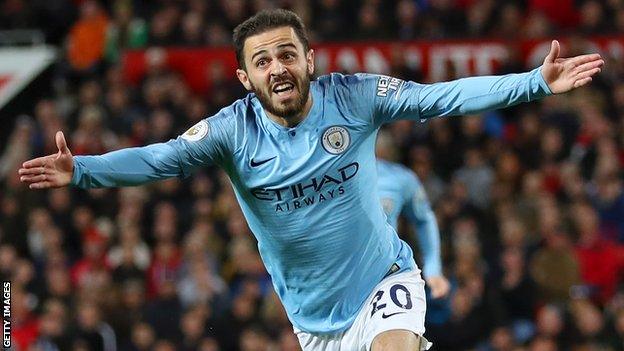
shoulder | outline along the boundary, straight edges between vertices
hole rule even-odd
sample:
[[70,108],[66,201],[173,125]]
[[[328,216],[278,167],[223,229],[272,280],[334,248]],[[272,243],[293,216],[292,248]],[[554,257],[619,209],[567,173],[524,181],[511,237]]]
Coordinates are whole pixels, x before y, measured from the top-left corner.
[[196,140],[203,139],[203,136],[208,136],[207,140],[220,143],[234,151],[244,138],[249,120],[255,120],[255,115],[252,104],[253,94],[247,96],[238,100],[223,108],[213,115],[207,117],[202,120],[186,131],[183,136],[186,139],[191,141]]
[[253,100],[256,99],[255,95],[250,93],[245,97],[237,100],[228,106],[223,108],[213,115],[203,119],[209,124],[216,127],[229,134],[236,132],[243,132],[245,124],[246,124],[250,121],[255,121],[255,115],[256,115],[253,104]]
[[251,93],[243,98],[237,100],[222,109],[214,115],[208,118],[216,120],[226,121],[232,123],[238,120],[244,119],[252,110],[253,112],[252,100],[255,99],[255,95]]
[[331,73],[326,75],[321,76],[316,79],[317,84],[326,89],[355,88],[353,87],[369,86],[376,85],[379,79],[379,75],[365,73],[347,74],[335,73]]
[[330,104],[342,111],[350,111],[349,115],[364,121],[368,124],[373,121],[376,101],[375,96],[377,76],[366,74],[345,75],[338,73],[332,73],[318,78],[313,82],[323,94],[323,98]]

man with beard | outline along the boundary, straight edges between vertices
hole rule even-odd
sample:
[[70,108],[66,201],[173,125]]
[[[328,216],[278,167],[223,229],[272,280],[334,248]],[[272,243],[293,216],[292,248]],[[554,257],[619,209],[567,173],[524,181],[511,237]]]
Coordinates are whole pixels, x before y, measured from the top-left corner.
[[241,83],[252,93],[192,127],[177,139],[144,147],[124,149],[98,156],[72,156],[61,131],[56,134],[58,153],[25,162],[19,172],[22,180],[35,190],[70,185],[83,188],[129,186],[170,177],[188,176],[196,169],[210,165],[222,167],[229,176],[241,207],[257,240],[260,253],[304,350],[425,350],[431,344],[423,338],[425,309],[424,284],[409,248],[386,222],[377,194],[374,147],[376,132],[382,124],[400,119],[426,120],[431,117],[474,113],[533,100],[555,93],[562,93],[589,83],[603,63],[599,55],[585,55],[567,59],[558,59],[559,45],[554,40],[542,67],[523,74],[472,78],[430,85],[423,85],[389,77],[364,74],[348,76],[333,74],[309,81],[314,69],[314,52],[310,49],[304,26],[294,13],[282,10],[261,11],[234,30],[234,42],[240,68],[236,72]]

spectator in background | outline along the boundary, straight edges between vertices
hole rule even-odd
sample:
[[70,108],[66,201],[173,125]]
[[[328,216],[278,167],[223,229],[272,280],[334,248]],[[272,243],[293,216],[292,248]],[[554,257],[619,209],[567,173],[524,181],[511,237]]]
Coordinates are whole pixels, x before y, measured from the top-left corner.
[[318,37],[319,40],[338,40],[345,37],[346,34],[342,27],[344,23],[345,13],[345,2],[341,0],[321,0],[323,1],[313,2],[314,7],[313,14],[313,21],[312,25],[313,31]]
[[529,264],[531,277],[537,284],[539,301],[545,303],[566,301],[569,296],[570,288],[580,282],[580,269],[569,235],[562,228],[560,211],[552,198],[544,198],[538,213],[539,219],[539,229],[542,240],[540,246],[533,255]]
[[117,146],[118,142],[117,137],[109,130],[104,125],[104,111],[98,106],[86,106],[80,110],[78,127],[73,136],[75,139],[74,145],[77,153],[86,155],[113,149]]
[[204,23],[201,14],[194,12],[189,12],[183,16],[181,22],[182,32],[180,45],[191,47],[197,47],[202,46],[206,43],[203,36],[204,30]]
[[100,308],[93,302],[84,301],[78,305],[77,310],[76,330],[73,337],[73,343],[84,343],[88,350],[97,351],[113,351],[117,350],[117,342],[115,332],[107,323],[103,321]]
[[444,191],[445,182],[434,172],[432,168],[431,151],[426,146],[420,145],[415,145],[410,150],[409,158],[411,161],[411,167],[421,181],[426,192],[430,199],[431,203],[435,205],[441,197]]
[[387,37],[388,33],[386,32],[387,28],[382,21],[380,10],[373,2],[365,2],[359,9],[357,20],[358,25],[357,30],[353,33],[357,33],[357,39],[362,40],[378,40]]
[[609,21],[606,19],[604,5],[600,1],[592,0],[588,0],[583,2],[582,3],[578,12],[580,16],[580,21],[579,32],[586,34],[596,34],[603,33],[608,30]]
[[39,327],[39,335],[35,343],[35,349],[46,351],[59,351],[69,349],[70,345],[70,339],[67,322],[69,318],[67,308],[61,301],[55,299],[51,299],[44,302]]
[[566,349],[570,346],[572,342],[571,337],[572,331],[566,322],[565,310],[557,305],[546,304],[536,311],[535,331],[536,337],[533,342],[542,343],[539,340],[543,338],[551,342],[556,346]]
[[[180,255],[179,250],[175,243],[168,241],[164,241],[162,242],[158,242],[153,250],[154,254],[147,272],[147,288],[148,297],[152,298],[158,295],[162,295],[160,291],[163,288],[168,288],[170,283],[174,281],[177,278],[180,265]],[[168,299],[173,297],[166,289],[166,296]]]
[[227,29],[226,25],[216,20],[207,24],[205,33],[206,43],[211,46],[218,47],[222,47],[231,44],[231,38]]
[[242,351],[269,351],[269,347],[270,347],[268,335],[258,326],[253,326],[243,330],[240,339],[240,344],[239,349]]
[[131,336],[131,340],[123,346],[120,350],[123,351],[146,351],[151,350],[156,340],[154,331],[152,327],[147,323],[140,322],[132,325]]
[[54,100],[48,99],[42,99],[36,103],[34,110],[34,116],[37,123],[37,131],[33,141],[33,152],[37,153],[40,152],[49,152],[54,145],[50,144],[47,138],[53,134],[53,129],[57,128],[64,125],[65,119],[61,116],[61,112],[59,106]]
[[175,341],[180,341],[180,328],[179,323],[180,319],[183,314],[183,308],[178,298],[176,291],[175,281],[171,279],[167,279],[160,282],[157,288],[157,296],[151,298],[151,301],[147,304],[145,312],[145,321],[153,328],[156,335],[160,338]]
[[[419,13],[420,11],[416,2],[411,0],[401,0],[397,2],[395,18],[396,17],[398,20],[396,32],[396,37],[402,40],[411,40],[419,38],[420,30],[419,26],[420,22]],[[410,79],[406,77],[405,79]]]
[[598,349],[608,347],[608,342],[605,318],[599,308],[587,300],[581,299],[577,299],[570,302],[570,310],[575,329],[579,333],[571,333],[570,337],[576,340],[573,344],[583,347]]
[[11,331],[12,341],[18,348],[26,350],[31,346],[35,344],[40,332],[39,324],[40,318],[35,312],[38,302],[34,295],[30,294],[21,288],[17,287],[12,287],[11,292]]
[[517,29],[522,27],[524,20],[524,14],[522,9],[519,4],[512,2],[501,3],[498,13],[495,17],[497,18],[497,22],[488,34],[488,36],[492,36],[506,39],[506,40],[519,38],[523,34]]
[[238,24],[245,20],[248,16],[246,5],[244,0],[218,0],[220,16],[224,21],[225,26],[230,33]]
[[80,76],[99,73],[101,70],[100,64],[104,56],[106,41],[106,34],[109,24],[109,20],[106,14],[97,1],[93,0],[84,0],[80,7],[80,18],[72,27],[68,36],[67,49],[67,58],[71,68],[77,76]]
[[178,33],[177,28],[180,18],[180,10],[174,3],[169,3],[156,11],[151,19],[150,28],[148,39],[148,46],[162,46],[175,45],[178,40]]
[[518,326],[524,323],[530,323],[534,318],[534,312],[537,304],[535,300],[535,285],[526,271],[526,264],[523,252],[515,248],[507,248],[501,255],[501,261],[503,273],[499,288],[501,293],[501,299],[505,309],[506,316],[512,326]]
[[113,17],[107,29],[105,50],[104,54],[106,59],[109,63],[115,63],[119,62],[122,51],[126,49],[135,49],[144,47],[147,42],[148,36],[148,30],[147,25],[143,19],[134,17],[133,9],[131,0],[116,0],[113,5]]
[[182,316],[180,323],[180,328],[182,335],[182,341],[178,344],[182,346],[179,350],[183,351],[192,351],[197,350],[203,339],[206,333],[206,320],[208,316],[207,314],[206,308],[200,306],[196,306],[188,309]]
[[35,135],[35,126],[32,120],[29,116],[23,115],[18,118],[14,129],[3,152],[0,156],[0,181],[4,180],[7,177],[13,176],[12,172],[18,167],[20,161],[23,156],[33,154],[33,142]]
[[113,271],[113,279],[119,283],[135,279],[142,279],[150,264],[151,256],[150,249],[146,243],[142,241],[139,230],[136,226],[131,225],[121,227],[120,232],[119,243],[111,248],[108,252],[107,261]]
[[615,173],[600,174],[596,176],[595,185],[590,195],[593,204],[598,212],[600,219],[600,232],[605,238],[616,242],[620,244],[624,244],[624,194],[621,176],[617,176],[620,172]]
[[115,296],[115,300],[110,302],[107,311],[107,320],[110,321],[111,325],[116,332],[119,346],[123,346],[131,342],[132,337],[132,328],[144,320],[146,312],[146,299],[143,281],[139,279],[129,279],[118,284],[119,288],[110,292]]
[[569,28],[577,24],[578,18],[578,10],[575,5],[575,0],[561,0],[557,1],[539,0],[529,0],[528,2],[529,10],[534,13],[542,13],[551,21],[555,23],[563,29]]
[[490,28],[494,25],[493,21],[496,8],[496,2],[492,0],[476,0],[466,11],[466,18],[468,34],[475,36],[482,36],[485,34],[490,32]]
[[599,227],[598,216],[596,212],[588,203],[581,202],[572,205],[571,214],[578,237],[576,248],[576,253],[579,265],[582,280],[587,286],[590,292],[588,297],[593,299],[597,302],[604,304],[612,298],[615,292],[617,285],[621,280],[624,269],[624,247],[611,240],[604,238],[599,231]]
[[490,205],[491,188],[494,177],[494,173],[492,169],[486,162],[480,149],[476,147],[468,147],[465,153],[466,156],[464,166],[454,173],[454,178],[465,185],[468,193],[468,199],[472,205],[476,206],[481,209],[484,209]]

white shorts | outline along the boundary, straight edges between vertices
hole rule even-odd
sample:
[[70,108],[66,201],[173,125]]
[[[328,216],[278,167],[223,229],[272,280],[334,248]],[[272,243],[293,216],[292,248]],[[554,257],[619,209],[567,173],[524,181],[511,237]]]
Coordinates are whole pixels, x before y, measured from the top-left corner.
[[[375,288],[362,307],[351,327],[342,332],[334,334],[312,334],[304,332],[295,328],[295,333],[298,338],[303,351],[369,351],[374,338],[383,332],[391,330],[409,330],[422,337],[425,331],[424,323],[425,321],[426,303],[424,287],[425,283],[420,275],[420,270],[416,269],[391,275],[382,280]],[[421,350],[427,350],[432,345],[423,336],[421,344]]]

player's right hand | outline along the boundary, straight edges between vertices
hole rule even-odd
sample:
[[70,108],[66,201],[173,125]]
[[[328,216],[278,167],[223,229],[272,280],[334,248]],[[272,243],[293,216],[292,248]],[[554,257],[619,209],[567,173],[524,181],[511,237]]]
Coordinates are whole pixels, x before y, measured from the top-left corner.
[[58,131],[55,137],[56,144],[59,151],[54,154],[37,158],[24,162],[18,172],[20,176],[20,181],[29,185],[29,189],[42,189],[62,187],[68,185],[72,179],[74,166],[73,157],[67,145],[66,141],[62,132]]

